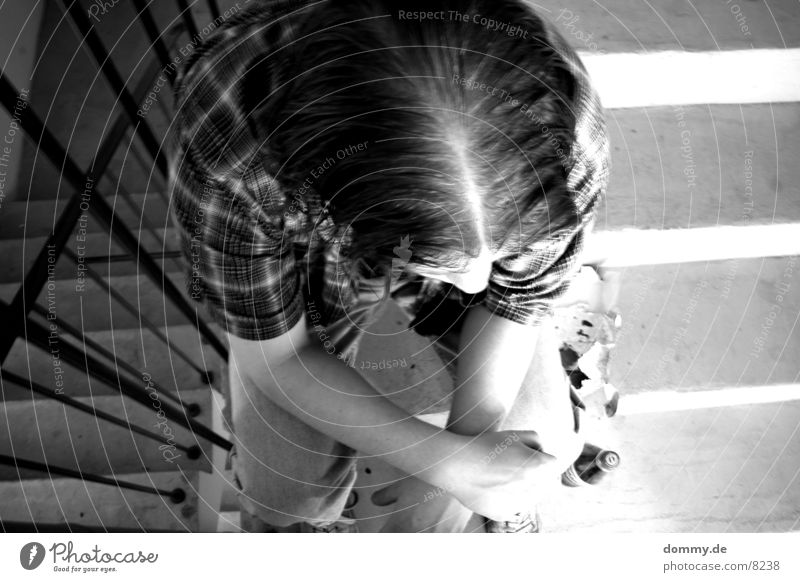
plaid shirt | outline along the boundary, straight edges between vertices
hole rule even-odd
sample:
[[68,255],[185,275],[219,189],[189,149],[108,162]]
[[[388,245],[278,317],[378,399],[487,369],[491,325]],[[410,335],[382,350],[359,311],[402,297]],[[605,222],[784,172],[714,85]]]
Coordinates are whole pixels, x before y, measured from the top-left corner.
[[[229,333],[250,340],[265,340],[285,333],[305,315],[315,325],[342,322],[356,335],[371,306],[364,307],[363,281],[353,281],[340,251],[345,243],[313,193],[303,198],[286,193],[269,173],[261,152],[262,141],[250,115],[243,86],[246,73],[257,63],[273,56],[280,60],[280,40],[292,33],[292,17],[304,9],[296,2],[257,4],[234,15],[194,50],[178,75],[175,88],[177,109],[170,145],[170,178],[174,216],[177,221],[187,265],[187,287],[192,299],[205,302],[213,318]],[[566,291],[570,278],[578,268],[585,233],[608,182],[609,154],[602,107],[578,56],[547,22],[550,41],[567,61],[577,87],[575,99],[576,125],[567,184],[582,220],[578,228],[536,241],[523,252],[506,255],[494,263],[486,291],[480,293],[480,303],[499,316],[527,325],[536,325],[551,309],[552,303]],[[444,284],[426,279],[427,292]],[[453,287],[451,295],[464,301],[465,295]],[[474,305],[475,295],[466,298]]]

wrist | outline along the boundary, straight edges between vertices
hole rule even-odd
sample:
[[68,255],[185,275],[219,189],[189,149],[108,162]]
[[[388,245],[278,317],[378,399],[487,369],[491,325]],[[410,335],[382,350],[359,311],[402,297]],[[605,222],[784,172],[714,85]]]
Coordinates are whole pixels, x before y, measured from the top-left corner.
[[474,464],[471,460],[474,456],[474,437],[446,430],[440,433],[445,441],[446,454],[442,461],[434,468],[432,472],[425,480],[446,492],[458,497],[458,493],[468,478],[469,473]]
[[493,408],[485,407],[483,408],[474,408],[468,413],[458,414],[453,411],[448,419],[447,430],[459,435],[470,436],[476,436],[486,432],[495,432],[499,430],[502,423],[507,414],[506,408]]

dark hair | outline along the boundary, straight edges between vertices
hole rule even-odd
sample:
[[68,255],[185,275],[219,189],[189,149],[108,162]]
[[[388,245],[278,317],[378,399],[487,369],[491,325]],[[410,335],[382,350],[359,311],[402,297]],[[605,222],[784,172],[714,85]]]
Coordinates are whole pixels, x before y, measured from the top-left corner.
[[[561,56],[549,44],[540,18],[521,0],[429,0],[417,2],[382,0],[333,0],[308,11],[286,48],[281,75],[283,86],[258,113],[270,136],[266,146],[278,169],[276,180],[290,192],[309,182],[339,229],[351,228],[353,237],[345,252],[351,258],[365,262],[381,273],[390,272],[394,247],[409,235],[414,262],[455,269],[463,258],[477,256],[483,241],[493,253],[500,249],[514,249],[576,223],[575,206],[567,191],[567,164],[576,124],[570,102],[574,83]],[[416,10],[443,13],[444,19],[414,18]],[[361,151],[346,148],[365,143]],[[467,19],[451,17],[456,11]]]

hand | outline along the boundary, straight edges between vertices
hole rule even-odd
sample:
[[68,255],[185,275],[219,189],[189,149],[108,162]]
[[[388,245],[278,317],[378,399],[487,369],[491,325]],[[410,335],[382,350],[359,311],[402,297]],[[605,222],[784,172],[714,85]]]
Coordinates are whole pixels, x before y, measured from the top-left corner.
[[456,456],[451,466],[451,487],[446,487],[462,504],[473,511],[496,521],[511,521],[520,513],[532,511],[545,492],[559,483],[560,469],[554,457],[542,451],[537,433],[530,431],[485,432],[473,438],[467,446]]
[[458,533],[464,530],[473,513],[441,487],[437,487],[417,478],[408,477],[373,493],[372,500],[374,504],[381,507],[395,504],[393,512],[382,528],[381,532],[447,532]]

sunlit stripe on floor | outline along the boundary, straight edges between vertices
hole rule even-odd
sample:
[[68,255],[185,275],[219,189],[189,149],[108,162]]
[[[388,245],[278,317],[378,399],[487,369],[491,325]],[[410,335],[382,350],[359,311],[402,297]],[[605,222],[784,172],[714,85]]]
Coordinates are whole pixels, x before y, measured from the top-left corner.
[[616,416],[628,416],[714,408],[745,405],[776,403],[800,400],[800,384],[778,384],[772,385],[728,388],[690,392],[661,391],[623,396],[620,400]]
[[607,267],[621,267],[753,258],[800,255],[800,224],[785,224],[745,226],[726,226],[680,229],[656,230],[640,230],[634,229],[594,232],[587,240],[583,259],[585,263],[601,263]]
[[580,55],[588,70],[606,108],[622,108],[715,103],[725,104],[785,102],[800,101],[800,49],[753,49],[707,52],[666,51],[643,53],[613,53],[600,55],[584,53]]

